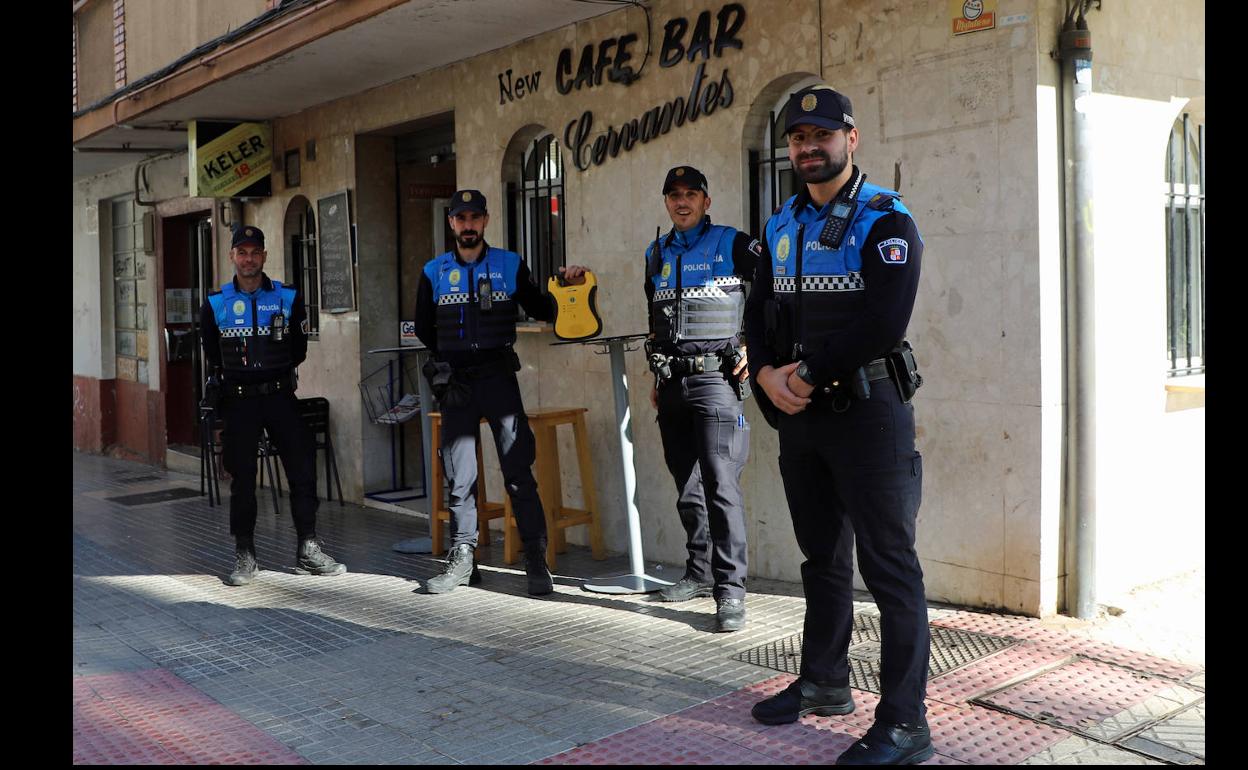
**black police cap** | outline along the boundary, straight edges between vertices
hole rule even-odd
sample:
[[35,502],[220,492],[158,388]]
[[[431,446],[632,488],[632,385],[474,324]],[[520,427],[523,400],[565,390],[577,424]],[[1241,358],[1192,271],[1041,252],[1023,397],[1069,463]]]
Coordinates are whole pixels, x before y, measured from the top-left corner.
[[265,247],[265,237],[263,232],[258,227],[252,226],[239,226],[234,228],[232,237],[231,248],[235,248],[243,244],[249,243],[253,243],[263,250]]
[[708,183],[705,176],[695,168],[688,166],[677,166],[668,171],[662,190],[664,195],[671,191],[676,183],[686,184],[690,189],[697,189],[709,195]]
[[824,84],[819,84],[804,88],[792,94],[786,107],[785,133],[790,132],[795,125],[808,124],[835,130],[855,126],[851,102],[847,97]]
[[479,190],[461,190],[455,192],[451,200],[450,216],[454,216],[462,211],[469,210],[487,214],[486,198]]

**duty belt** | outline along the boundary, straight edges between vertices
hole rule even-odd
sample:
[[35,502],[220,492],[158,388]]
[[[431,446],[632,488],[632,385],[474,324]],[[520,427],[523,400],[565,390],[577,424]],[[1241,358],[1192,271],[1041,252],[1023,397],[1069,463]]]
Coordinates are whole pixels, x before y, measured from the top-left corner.
[[666,356],[656,353],[649,355],[649,369],[663,379],[684,377],[690,375],[711,372],[718,372],[724,359],[718,354],[682,356]]
[[456,375],[465,380],[477,380],[512,373],[519,370],[519,359],[513,349],[497,359],[476,365],[460,367],[453,367]]
[[266,382],[249,384],[226,383],[222,387],[222,395],[245,398],[282,392],[291,392],[295,389],[293,377],[287,375],[278,379]]

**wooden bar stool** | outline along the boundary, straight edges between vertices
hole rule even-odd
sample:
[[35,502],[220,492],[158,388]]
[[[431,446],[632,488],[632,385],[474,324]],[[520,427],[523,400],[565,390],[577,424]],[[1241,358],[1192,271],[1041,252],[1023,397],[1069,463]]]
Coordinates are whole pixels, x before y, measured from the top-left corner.
[[[430,523],[432,546],[431,555],[441,555],[446,549],[442,546],[444,522],[451,522],[451,513],[443,501],[443,486],[444,476],[440,453],[441,412],[430,412],[431,430],[430,435],[432,452],[430,497],[431,505]],[[487,501],[483,456],[483,448],[479,425],[476,446],[478,471],[477,478],[478,546],[490,545],[489,521],[504,516],[505,504]],[[480,423],[488,422],[483,418]]]
[[[593,558],[600,560],[606,558],[600,525],[599,510],[584,415],[588,410],[584,408],[538,408],[525,411],[536,440],[536,465],[535,474],[546,519],[547,535],[547,562],[552,571],[556,566],[556,554],[566,551],[567,545],[564,530],[569,527],[588,524]],[[568,508],[563,503],[560,463],[556,428],[566,423],[573,428],[585,509]],[[514,564],[522,547],[510,499],[507,495],[504,505],[504,562]]]

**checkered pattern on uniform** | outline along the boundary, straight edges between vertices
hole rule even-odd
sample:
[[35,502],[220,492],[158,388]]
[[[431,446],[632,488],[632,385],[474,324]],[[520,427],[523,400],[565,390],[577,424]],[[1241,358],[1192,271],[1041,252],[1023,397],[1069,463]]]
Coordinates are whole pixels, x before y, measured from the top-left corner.
[[[439,305],[467,304],[470,301],[468,293],[455,292],[441,296],[438,301]],[[492,301],[498,302],[511,300],[513,298],[504,291],[493,291],[491,294]]]
[[[845,275],[821,276],[802,276],[802,292],[823,292],[856,291],[865,289],[865,284],[860,272],[851,272]],[[773,277],[773,291],[777,293],[792,293],[796,291],[796,277]]]
[[[681,289],[681,298],[705,298],[709,297],[722,298],[727,296],[723,288],[727,287],[742,286],[744,282],[740,276],[729,276],[727,277],[715,277],[709,285],[685,287]],[[655,291],[653,301],[670,301],[676,299],[676,289],[664,289]]]
[[252,336],[252,331],[250,327],[239,327],[235,328],[220,329],[220,336],[223,338],[247,337]]

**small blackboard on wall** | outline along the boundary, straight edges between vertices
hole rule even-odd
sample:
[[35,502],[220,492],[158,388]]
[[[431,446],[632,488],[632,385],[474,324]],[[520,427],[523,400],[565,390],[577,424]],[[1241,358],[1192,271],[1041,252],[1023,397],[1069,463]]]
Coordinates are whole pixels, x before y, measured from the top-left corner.
[[349,193],[345,190],[317,200],[317,218],[319,234],[320,288],[321,311],[333,313],[355,310],[354,277],[352,247],[352,225],[350,219]]

